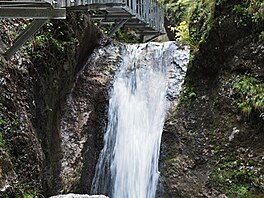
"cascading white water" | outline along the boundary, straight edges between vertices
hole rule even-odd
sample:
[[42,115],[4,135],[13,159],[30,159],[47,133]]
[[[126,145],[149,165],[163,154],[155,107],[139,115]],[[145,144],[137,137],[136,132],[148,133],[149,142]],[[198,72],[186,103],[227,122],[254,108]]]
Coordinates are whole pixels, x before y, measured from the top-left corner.
[[157,184],[159,175],[158,166],[159,153],[162,131],[166,112],[168,105],[167,96],[174,97],[179,94],[179,89],[183,81],[186,69],[185,67],[188,60],[188,51],[181,49],[173,42],[161,44],[157,43],[127,46],[123,58],[119,71],[114,80],[110,94],[107,130],[104,137],[104,147],[101,153],[98,161],[95,175],[92,186],[92,193],[96,194],[101,193],[108,195],[112,198],[155,198]]

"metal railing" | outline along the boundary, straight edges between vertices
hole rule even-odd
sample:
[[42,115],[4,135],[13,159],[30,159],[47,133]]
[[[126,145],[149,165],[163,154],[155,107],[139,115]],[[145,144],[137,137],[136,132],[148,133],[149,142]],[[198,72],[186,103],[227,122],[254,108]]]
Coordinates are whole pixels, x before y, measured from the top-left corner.
[[164,11],[162,7],[154,0],[121,0],[130,10],[133,14],[135,14],[137,18],[144,22],[154,29],[160,32],[163,32],[164,30]]
[[[118,7],[118,6],[122,7],[135,16],[135,18],[140,19],[140,21],[151,27],[155,30],[161,33],[164,33],[164,9],[158,4],[156,0],[59,0],[55,1],[52,2],[55,2],[54,6],[59,8],[63,7],[88,6],[88,7],[92,5],[103,6],[114,6]],[[50,2],[50,0],[45,0],[46,2]]]
[[[92,7],[99,8],[103,6],[108,7],[121,7],[136,18],[140,20],[140,23],[145,23],[146,26],[148,26],[161,33],[164,33],[164,11],[162,7],[158,4],[156,0],[0,0],[0,3],[2,18],[4,17],[21,16],[21,18],[26,18],[27,13],[29,17],[38,18],[33,16],[41,15],[41,12],[53,12],[50,14],[50,18],[62,18],[67,16],[65,15],[57,17],[56,12],[62,12],[62,9],[70,8],[83,9],[88,9]],[[53,11],[45,10],[49,6],[50,6],[58,10],[55,12]],[[22,7],[28,9],[28,11],[21,9]],[[34,14],[34,7],[38,8],[38,11],[37,8]],[[45,17],[45,13],[42,15]]]
[[161,34],[165,33],[164,24],[164,12],[162,7],[154,0],[0,0],[0,18],[33,18],[34,20],[17,38],[11,47],[5,51],[5,55],[8,59],[49,19],[66,19],[66,9],[83,10],[99,10],[99,12],[103,10],[108,14],[102,16],[106,23],[111,23],[113,19],[116,24],[109,33],[109,36],[113,35],[119,28],[125,25],[132,27],[138,30],[141,35],[151,35],[155,37]]

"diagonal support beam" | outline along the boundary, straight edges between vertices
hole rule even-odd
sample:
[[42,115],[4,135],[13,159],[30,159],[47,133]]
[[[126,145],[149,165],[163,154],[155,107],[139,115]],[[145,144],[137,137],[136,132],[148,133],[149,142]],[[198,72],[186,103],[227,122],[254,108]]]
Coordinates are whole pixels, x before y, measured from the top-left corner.
[[157,34],[144,38],[143,42],[150,42],[154,40],[156,38],[160,36],[160,34]]
[[113,29],[109,32],[108,36],[110,37],[113,36],[125,23],[130,19],[123,19],[117,24],[116,25],[116,26],[112,28]]
[[14,43],[4,54],[7,59],[10,59],[21,46],[32,36],[47,22],[47,19],[36,20],[36,18],[31,24],[27,26],[27,27],[17,38],[14,42]]

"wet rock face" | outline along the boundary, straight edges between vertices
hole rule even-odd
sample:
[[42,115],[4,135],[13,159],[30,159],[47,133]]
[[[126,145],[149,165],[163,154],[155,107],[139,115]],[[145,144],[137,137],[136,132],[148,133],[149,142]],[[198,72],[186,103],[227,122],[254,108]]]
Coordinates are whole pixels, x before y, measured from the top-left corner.
[[[69,16],[67,21],[53,21],[53,26],[61,29],[56,32],[61,31],[69,36],[69,43],[56,37],[58,44],[64,45],[65,49],[63,52],[47,41],[43,41],[41,45],[32,45],[32,51],[27,51],[24,49],[16,54],[12,60],[7,61],[0,55],[0,132],[7,144],[8,155],[1,155],[3,162],[11,160],[10,171],[14,170],[17,180],[13,180],[9,182],[12,196],[7,189],[5,196],[22,197],[20,186],[24,187],[23,192],[27,190],[32,191],[47,195],[58,194],[62,188],[62,183],[59,176],[60,172],[60,161],[62,157],[61,150],[61,138],[59,135],[61,112],[64,106],[66,96],[73,85],[78,73],[82,68],[95,47],[100,45],[99,42],[101,35],[100,31],[92,24],[86,15],[79,13],[74,13],[68,12]],[[14,33],[24,25],[24,21],[16,20],[0,20],[1,27],[1,31],[0,51],[4,51],[6,46],[14,39]],[[82,126],[85,115],[78,117],[79,121],[76,127],[79,131],[84,127]],[[25,51],[32,56],[30,61],[28,55],[24,56]],[[3,187],[6,180],[1,181]],[[6,170],[2,166],[0,170]],[[105,42],[100,44],[105,45]],[[68,39],[64,37],[61,39]]]
[[12,163],[5,152],[1,149],[0,150],[0,195],[1,197],[1,192],[4,192],[13,185],[17,182],[17,176],[13,168],[13,164]]
[[117,67],[120,55],[120,46],[111,44],[106,46],[96,49],[81,72],[80,72],[72,90],[67,96],[65,108],[62,112],[62,118],[60,122],[60,129],[62,157],[61,162],[61,171],[60,175],[63,187],[62,192],[66,193],[72,191],[72,190],[83,193],[89,193],[93,175],[95,171],[95,167],[99,153],[102,147],[102,143],[106,119],[108,99],[108,89],[110,82]]
[[44,155],[34,127],[34,108],[35,108],[32,89],[33,85],[29,72],[29,68],[32,66],[29,61],[23,58],[18,55],[19,58],[8,62],[2,59],[0,62],[0,80],[1,84],[0,89],[0,113],[1,153],[1,169],[2,173],[1,182],[4,186],[0,187],[2,188],[1,196],[21,196],[18,185],[22,183],[31,183],[32,188],[40,189],[39,182],[41,184],[43,163]]
[[[233,85],[237,80],[237,76],[249,74],[260,79],[263,79],[263,45],[257,41],[261,28],[253,24],[241,27],[237,24],[235,16],[230,15],[223,7],[221,10],[217,10],[217,14],[224,19],[214,27],[206,41],[193,59],[191,67],[188,69],[184,87],[179,105],[172,110],[166,121],[162,139],[161,160],[160,158],[161,180],[163,184],[163,194],[159,197],[168,198],[172,197],[183,198],[208,197],[212,198],[219,197],[227,197],[231,194],[235,197],[239,197],[241,186],[247,190],[245,197],[258,195],[263,197],[263,172],[264,162],[262,158],[264,151],[264,135],[260,129],[263,125],[263,121],[257,116],[243,116],[237,105],[237,97],[234,92]],[[220,180],[224,178],[225,182]]]
[[[75,107],[67,97],[73,87],[75,82],[82,70],[87,60],[95,48],[99,46],[103,46],[107,45],[107,40],[104,41],[100,40],[102,36],[99,29],[94,26],[85,14],[75,13],[69,13],[68,21],[55,21],[54,27],[58,27],[63,33],[68,35],[69,39],[65,41],[60,39],[60,34],[53,36],[64,45],[64,51],[58,50],[57,46],[48,43],[42,48],[36,48],[37,52],[42,55],[34,54],[33,58],[34,68],[31,75],[34,76],[34,95],[36,103],[36,113],[35,124],[41,144],[45,154],[45,158],[43,172],[44,173],[42,182],[45,196],[49,196],[60,193],[64,191],[68,192],[71,185],[64,186],[64,181],[61,177],[61,171],[63,168],[64,164],[69,162],[60,163],[63,156],[62,137],[60,132],[65,129],[60,125],[65,122],[63,111],[65,106],[70,105]],[[83,134],[81,133],[87,118],[89,111],[84,110],[82,115],[77,115],[77,120],[66,120],[70,123],[74,123],[69,130],[77,129],[80,141]],[[84,109],[85,101],[82,97],[80,100],[80,109]],[[76,154],[77,159],[81,154],[79,149],[77,153],[70,154]],[[76,145],[72,144],[70,149],[77,149]],[[74,180],[76,176],[71,174]],[[71,114],[75,114],[75,112],[68,112]],[[66,137],[70,139],[73,137]],[[82,170],[78,169],[77,172]],[[75,96],[73,95],[73,101]],[[67,128],[67,122],[65,127]],[[63,37],[62,39],[67,39]]]

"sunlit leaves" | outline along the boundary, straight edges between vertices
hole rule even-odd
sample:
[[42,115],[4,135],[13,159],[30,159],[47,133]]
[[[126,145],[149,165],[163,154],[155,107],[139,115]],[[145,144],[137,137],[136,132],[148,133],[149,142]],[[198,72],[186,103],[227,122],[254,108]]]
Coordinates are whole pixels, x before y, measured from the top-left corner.
[[264,86],[260,81],[253,77],[249,76],[245,76],[245,77],[240,80],[240,81],[235,83],[233,87],[236,92],[240,95],[238,102],[238,106],[245,114],[249,115],[252,111],[253,110],[258,110],[260,113],[260,115],[263,115],[264,107]]

